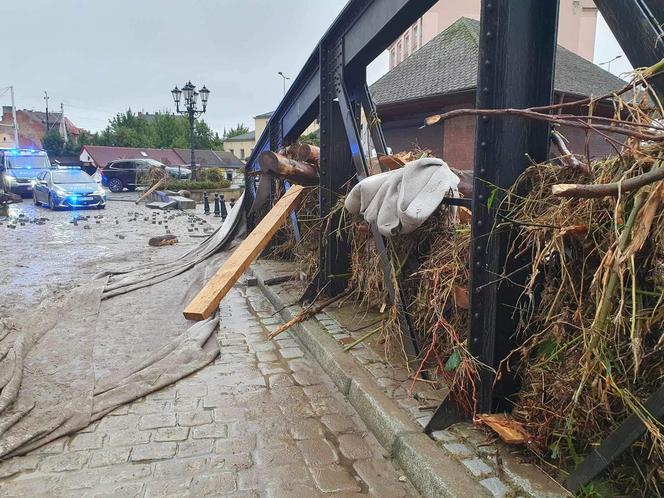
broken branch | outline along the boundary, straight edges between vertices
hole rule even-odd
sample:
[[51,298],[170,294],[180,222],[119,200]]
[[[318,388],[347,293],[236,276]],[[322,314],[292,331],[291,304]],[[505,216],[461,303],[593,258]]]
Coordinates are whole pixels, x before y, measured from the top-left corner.
[[579,198],[599,198],[609,196],[617,196],[623,193],[636,190],[644,186],[664,179],[664,167],[657,167],[646,173],[618,182],[603,184],[558,184],[552,186],[552,193],[554,196]]

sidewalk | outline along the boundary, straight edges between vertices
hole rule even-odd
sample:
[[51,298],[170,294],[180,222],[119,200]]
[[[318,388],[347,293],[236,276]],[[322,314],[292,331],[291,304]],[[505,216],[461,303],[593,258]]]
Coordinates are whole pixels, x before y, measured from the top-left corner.
[[257,288],[235,287],[221,305],[222,326],[218,334],[222,354],[213,364],[171,386],[117,410],[77,434],[59,439],[22,457],[16,457],[0,463],[0,496],[177,496],[304,497],[364,495],[386,497],[417,496],[416,491],[386,457],[386,453],[318,365],[307,358],[294,340],[283,336],[279,341],[267,341],[266,328],[277,322],[269,305]]

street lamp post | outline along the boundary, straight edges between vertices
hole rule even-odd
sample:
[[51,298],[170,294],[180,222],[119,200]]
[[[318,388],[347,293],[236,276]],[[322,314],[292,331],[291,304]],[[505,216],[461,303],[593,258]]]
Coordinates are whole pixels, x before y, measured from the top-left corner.
[[[191,156],[190,160],[191,176],[191,180],[196,180],[195,147],[194,149],[194,125],[195,119],[205,113],[208,99],[210,91],[204,86],[197,92],[196,87],[189,80],[180,91],[177,86],[171,91],[176,107],[176,112],[188,117],[190,129],[190,136]],[[200,95],[201,99],[202,109],[198,109],[198,97]],[[184,95],[183,109],[180,109],[180,100]]]
[[286,76],[283,72],[279,71],[278,74],[279,75],[283,78],[283,93],[285,97],[286,91],[286,81],[291,79],[289,78],[291,77]]
[[611,59],[607,61],[599,63],[600,67],[602,65],[607,65],[607,71],[610,72],[611,64],[613,62],[616,60],[621,58],[623,56],[619,54],[620,55],[617,55]]

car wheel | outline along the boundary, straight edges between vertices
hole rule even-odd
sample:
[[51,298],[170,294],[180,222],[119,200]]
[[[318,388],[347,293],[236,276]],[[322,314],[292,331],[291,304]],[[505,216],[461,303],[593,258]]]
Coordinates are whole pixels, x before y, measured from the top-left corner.
[[33,190],[33,201],[35,206],[39,206],[40,204],[40,203],[37,199],[36,193]]
[[105,209],[106,205],[105,204],[101,204],[96,207],[99,209]]
[[116,178],[113,178],[108,181],[108,187],[110,191],[114,193],[118,193],[122,191],[124,187],[124,186],[121,180]]
[[133,192],[135,191],[137,187],[135,186],[129,186],[127,187],[128,191]]
[[52,193],[51,195],[49,192],[48,201],[48,208],[54,211],[56,210],[56,205],[53,199]]

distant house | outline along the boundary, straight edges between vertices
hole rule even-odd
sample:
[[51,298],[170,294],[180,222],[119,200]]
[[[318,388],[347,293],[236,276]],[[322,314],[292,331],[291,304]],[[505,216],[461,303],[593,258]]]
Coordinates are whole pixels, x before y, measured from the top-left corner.
[[[254,148],[257,141],[267,126],[270,118],[275,113],[272,111],[254,116],[254,130],[244,134],[229,138],[224,140],[224,150],[232,152],[236,156],[243,160],[250,156]],[[319,129],[319,123],[315,122],[305,130],[303,134],[308,134],[314,132]]]
[[[376,105],[388,146],[394,151],[411,150],[415,148],[428,149],[456,168],[472,169],[474,160],[475,116],[464,116],[422,128],[424,117],[456,109],[474,107],[477,82],[480,25],[476,20],[461,18],[409,56],[370,87],[371,93]],[[555,102],[577,100],[592,95],[598,96],[612,92],[625,85],[624,81],[587,60],[558,45],[555,67]],[[581,129],[561,127],[561,131],[569,141],[569,147],[574,152],[583,154],[586,150],[586,135]],[[601,137],[590,133],[588,147],[591,157],[602,157],[612,153],[614,149]],[[613,108],[598,106],[594,113],[602,115],[612,115]],[[570,111],[581,113],[579,108]]]
[[[19,134],[19,146],[29,148],[42,148],[42,139],[48,130],[53,130],[60,132],[66,131],[67,140],[75,140],[83,131],[76,126],[65,116],[63,121],[62,113],[58,112],[49,112],[48,119],[48,128],[47,130],[46,112],[28,110],[16,110],[16,119],[18,124]],[[0,123],[5,126],[0,127],[0,147],[15,147],[12,127],[14,124],[11,106],[3,106],[2,111],[2,119]]]
[[[147,158],[156,160],[168,166],[190,166],[191,149],[177,149],[173,148],[165,149],[120,147],[85,145],[81,150],[80,161],[85,165],[89,165],[98,168],[103,168],[111,161],[122,159],[134,159]],[[222,168],[226,177],[235,186],[244,186],[243,171],[243,162],[228,151],[217,151],[201,149],[195,149],[195,164],[201,168]]]

